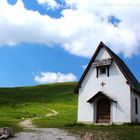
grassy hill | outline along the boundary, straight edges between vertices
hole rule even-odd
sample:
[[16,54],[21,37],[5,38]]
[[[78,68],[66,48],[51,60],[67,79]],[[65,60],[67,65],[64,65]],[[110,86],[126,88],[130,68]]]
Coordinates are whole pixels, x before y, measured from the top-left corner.
[[[73,93],[74,88],[76,83],[61,83],[57,84],[50,84],[31,87],[6,88],[0,88],[0,127],[5,126],[11,126],[15,128],[16,128],[20,127],[18,126],[19,122],[27,118],[37,118],[33,120],[35,124],[41,127],[60,127],[72,122],[76,122],[77,106],[77,95]],[[52,113],[50,109],[52,109],[58,112],[59,113],[55,116],[47,117],[46,114]]]

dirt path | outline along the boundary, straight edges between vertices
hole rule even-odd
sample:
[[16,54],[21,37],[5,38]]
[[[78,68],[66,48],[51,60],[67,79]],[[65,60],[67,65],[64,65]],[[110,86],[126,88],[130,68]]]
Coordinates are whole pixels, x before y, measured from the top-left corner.
[[49,108],[46,108],[52,112],[53,113],[46,114],[46,117],[54,116],[58,114],[59,113],[54,110]]
[[[38,119],[40,117],[36,117],[34,118],[30,118],[26,119],[19,123],[20,126],[25,129],[26,129],[30,130],[26,132],[17,133],[14,138],[10,138],[10,140],[79,140],[79,138],[71,135],[66,132],[63,130],[62,130],[55,128],[37,128],[35,127],[37,126],[33,125],[33,121],[34,119]],[[58,112],[52,109],[48,108],[46,108],[48,110],[52,112],[52,113],[47,114],[44,116],[49,117],[54,116],[58,114]],[[44,108],[46,107],[42,107]]]
[[[29,118],[24,120],[19,123],[19,126],[25,129],[29,129],[36,128],[36,125],[33,125],[33,120],[38,119],[39,119],[39,117],[35,117],[33,118]],[[46,114],[45,116],[47,117],[54,116],[58,114],[58,112],[52,109],[44,107],[41,107],[47,109],[53,113]]]
[[27,119],[19,123],[19,126],[25,129],[29,129],[36,128],[36,125],[33,125],[32,121],[34,120],[30,118],[28,119]]

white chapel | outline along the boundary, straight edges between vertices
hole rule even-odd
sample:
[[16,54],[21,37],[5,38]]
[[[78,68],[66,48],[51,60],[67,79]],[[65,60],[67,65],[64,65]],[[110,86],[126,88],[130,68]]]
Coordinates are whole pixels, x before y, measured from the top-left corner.
[[140,84],[124,62],[111,50],[102,42],[101,42],[98,47],[84,72],[75,89],[75,91],[78,95],[78,122],[89,123],[108,123],[112,124],[112,123],[116,124],[136,122],[140,122]]

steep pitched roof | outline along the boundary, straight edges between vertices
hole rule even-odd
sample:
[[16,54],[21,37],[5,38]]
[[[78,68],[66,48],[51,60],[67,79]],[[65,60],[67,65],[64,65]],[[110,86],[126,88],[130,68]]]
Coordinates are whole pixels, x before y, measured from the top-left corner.
[[127,80],[128,84],[130,85],[132,89],[139,93],[140,93],[140,84],[133,74],[132,73],[127,66],[123,61],[121,58],[120,58],[111,50],[102,42],[100,42],[100,43],[94,54],[89,63],[83,74],[78,83],[76,86],[75,91],[73,92],[78,93],[80,87],[82,82],[84,79],[89,70],[97,55],[101,48],[104,48],[110,55],[121,71]]

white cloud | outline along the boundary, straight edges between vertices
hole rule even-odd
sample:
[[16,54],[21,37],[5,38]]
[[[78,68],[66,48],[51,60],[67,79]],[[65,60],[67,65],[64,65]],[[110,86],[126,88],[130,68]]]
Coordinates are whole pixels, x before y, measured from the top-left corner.
[[59,3],[58,5],[57,2],[54,0],[37,0],[39,4],[45,5],[48,4],[46,5],[50,7],[48,8],[55,9],[53,8],[58,8],[59,7]]
[[[65,9],[61,11],[63,16],[57,19],[52,18],[47,15],[41,15],[37,12],[25,9],[22,1],[20,0],[17,1],[16,5],[12,5],[8,4],[6,0],[0,0],[0,45],[6,44],[13,45],[21,42],[38,43],[49,45],[60,44],[62,48],[74,55],[83,56],[87,57],[91,56],[101,40],[107,44],[117,53],[123,53],[127,57],[131,56],[135,54],[139,53],[140,45],[140,27],[139,29],[140,21],[140,4],[139,0],[103,0],[99,1],[95,0],[65,0],[66,4],[70,6],[76,8]],[[109,16],[113,16],[121,20],[117,27],[107,21]],[[55,0],[37,0],[41,3],[46,2],[53,7],[57,4]]]
[[57,73],[53,72],[41,72],[40,75],[35,76],[34,80],[39,83],[41,84],[46,83],[54,83],[63,82],[67,82],[76,81],[76,79],[77,79],[75,75],[71,73],[65,74],[58,72]]

